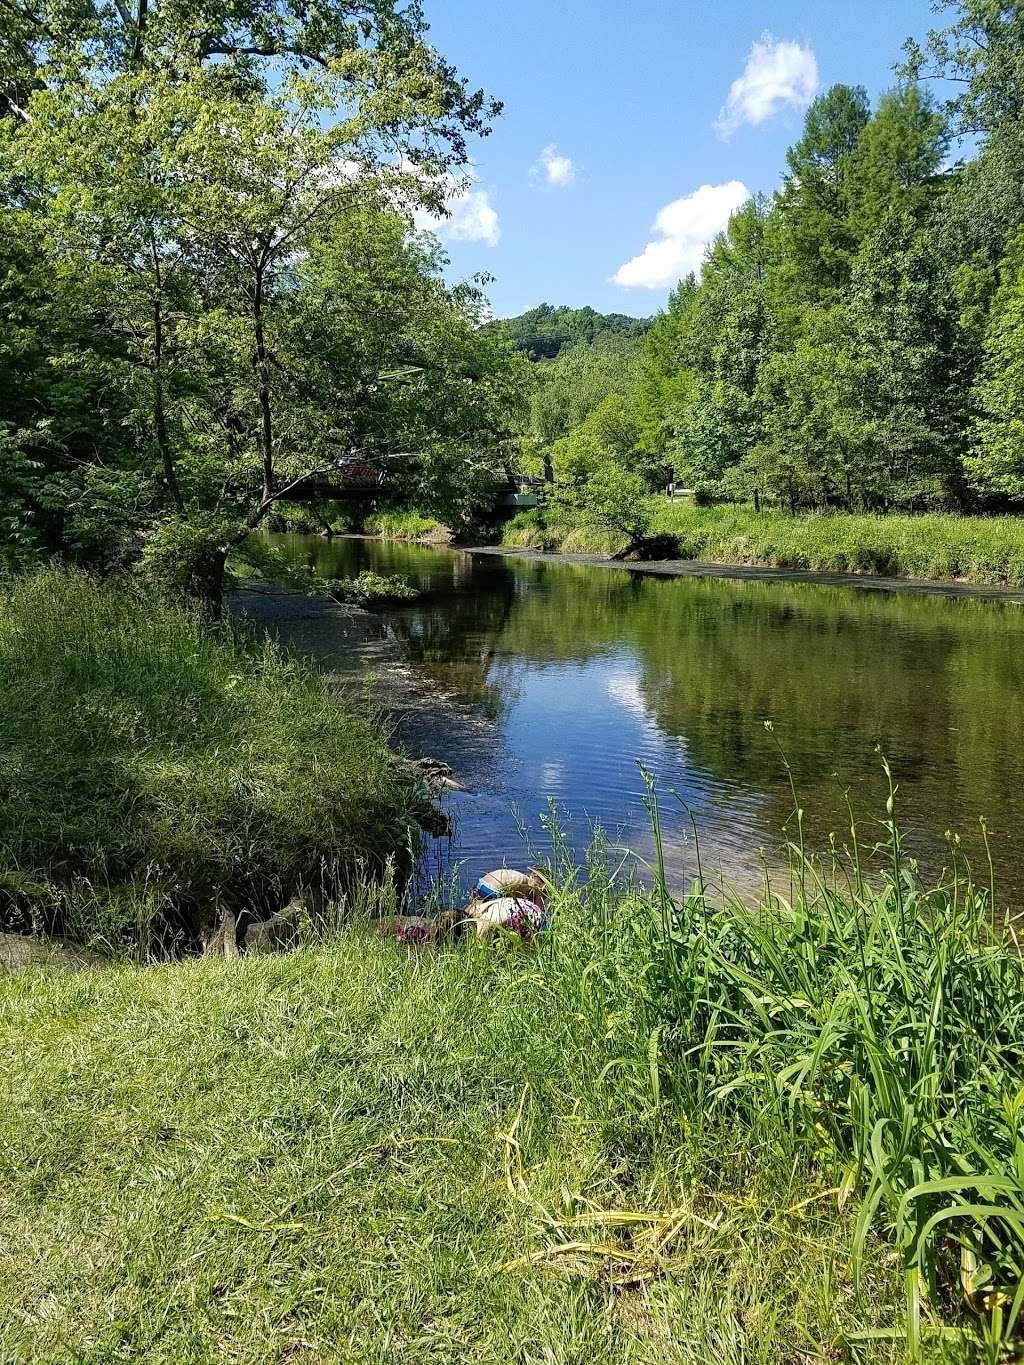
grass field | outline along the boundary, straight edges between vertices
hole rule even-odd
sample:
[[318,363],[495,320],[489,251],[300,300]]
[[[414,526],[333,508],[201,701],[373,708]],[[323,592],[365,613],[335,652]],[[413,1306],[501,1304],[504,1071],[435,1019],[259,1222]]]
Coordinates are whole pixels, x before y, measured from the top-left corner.
[[[812,514],[797,516],[778,511],[757,512],[746,506],[695,507],[690,504],[652,498],[652,531],[677,536],[680,557],[734,564],[754,564],[830,572],[847,572],[1024,586],[1024,518],[955,516],[947,514],[907,515]],[[623,547],[626,538],[580,524],[565,516],[544,517],[522,513],[506,526],[502,543],[570,553],[610,554]]]
[[[4,1361],[173,1362],[447,1362],[804,1361],[811,1351],[831,1357],[844,1333],[899,1321],[900,1274],[891,1251],[872,1248],[866,1303],[856,1302],[848,1262],[855,1217],[813,1172],[794,1173],[722,1133],[705,1159],[680,1143],[679,1126],[639,1115],[628,1082],[600,1080],[631,1031],[610,1007],[597,1012],[585,986],[571,999],[560,969],[544,960],[410,957],[406,948],[352,934],[325,948],[286,957],[21,978],[0,986],[0,1036],[11,1067],[0,1124],[0,1354]],[[900,1357],[885,1343],[870,1358]]]
[[1014,1358],[1024,1267],[1022,964],[1011,934],[990,919],[989,896],[960,874],[937,889],[918,886],[890,830],[894,879],[868,887],[856,852],[832,874],[794,851],[790,877],[752,906],[611,883],[599,851],[586,886],[563,868],[548,934],[528,953],[516,941],[415,951],[377,934],[362,920],[296,955],[59,973],[29,972],[0,983],[0,1053],[9,1060],[0,1124],[0,1360],[147,1362],[624,1362],[995,1361]]

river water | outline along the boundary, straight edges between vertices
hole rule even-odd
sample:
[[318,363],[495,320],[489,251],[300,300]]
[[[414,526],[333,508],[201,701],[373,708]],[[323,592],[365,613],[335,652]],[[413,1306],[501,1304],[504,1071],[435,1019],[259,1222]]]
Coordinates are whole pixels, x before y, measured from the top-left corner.
[[695,822],[704,872],[747,887],[759,877],[759,848],[773,856],[796,826],[780,745],[790,764],[812,846],[827,850],[830,834],[848,841],[844,792],[850,795],[864,846],[881,838],[886,794],[878,747],[889,759],[899,785],[897,808],[908,850],[933,874],[949,862],[945,831],[956,831],[987,882],[978,821],[987,818],[1000,902],[1024,908],[1024,749],[1024,610],[1006,602],[893,594],[814,584],[657,577],[592,566],[536,562],[369,540],[273,536],[292,558],[339,578],[367,568],[406,576],[427,590],[422,603],[370,615],[294,598],[245,597],[241,607],[297,652],[340,675],[386,711],[402,748],[448,761],[469,791],[451,798],[456,835],[431,849],[434,872],[456,871],[465,885],[493,865],[523,863],[525,838],[547,851],[546,812],[555,804],[571,850],[582,855],[596,823],[614,844],[652,854],[641,765],[652,774],[665,805],[665,838],[670,878],[683,886],[696,870]]

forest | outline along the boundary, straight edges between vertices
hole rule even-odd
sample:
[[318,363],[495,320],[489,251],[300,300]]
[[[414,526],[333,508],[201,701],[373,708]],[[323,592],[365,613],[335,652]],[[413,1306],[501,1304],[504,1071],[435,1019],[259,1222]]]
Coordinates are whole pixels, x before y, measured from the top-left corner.
[[449,283],[443,247],[429,230],[471,170],[471,140],[488,133],[501,108],[430,48],[423,13],[376,0],[317,9],[252,0],[224,15],[198,2],[167,9],[52,0],[8,10],[0,77],[0,556],[14,566],[56,553],[100,569],[195,562],[197,581],[217,581],[230,550],[288,506],[310,506],[343,486],[347,466],[383,470],[379,507],[413,507],[458,529],[485,523],[495,481],[516,472],[546,477],[553,508],[636,532],[650,519],[622,516],[671,480],[701,503],[729,501],[790,510],[1013,512],[1024,502],[1024,19],[1015,5],[963,0],[923,45],[907,42],[895,84],[872,107],[864,87],[837,84],[814,99],[774,194],[750,198],[708,250],[701,276],[682,279],[654,320],[542,305],[517,318],[489,321],[482,282]]
[[410,497],[457,521],[501,459],[518,424],[525,360],[481,325],[485,299],[476,283],[446,284],[438,239],[416,227],[424,215],[440,213],[467,173],[470,139],[486,134],[500,106],[468,85],[428,43],[422,11],[379,0],[341,0],[328,6],[251,0],[239,6],[45,2],[4,7],[0,98],[0,557],[14,566],[57,552],[93,568],[131,568],[147,557],[195,560],[199,577],[218,577],[225,555],[287,499],[302,500],[354,463],[386,471],[392,497]]
[[894,86],[872,106],[864,87],[838,84],[819,95],[808,108],[802,133],[789,150],[778,191],[749,199],[709,248],[701,275],[682,279],[654,323],[625,328],[615,319],[570,339],[557,353],[537,347],[532,337],[564,310],[539,310],[500,325],[538,360],[523,451],[525,466],[563,486],[562,500],[585,509],[589,480],[602,497],[612,484],[624,505],[673,480],[693,489],[697,502],[739,501],[788,509],[1002,511],[1018,510],[1024,500],[1024,21],[1019,6],[966,0],[923,46],[908,41]]

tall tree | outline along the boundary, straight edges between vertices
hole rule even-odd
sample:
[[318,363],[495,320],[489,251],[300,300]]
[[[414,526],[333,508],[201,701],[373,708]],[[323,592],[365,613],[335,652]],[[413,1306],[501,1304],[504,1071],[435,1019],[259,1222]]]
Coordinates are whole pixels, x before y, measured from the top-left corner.
[[836,301],[846,286],[857,241],[850,219],[850,166],[871,114],[865,88],[838,84],[816,98],[808,109],[802,136],[787,153],[787,170],[772,219],[772,245],[774,289],[778,306],[784,311],[816,303]]
[[968,477],[979,492],[1024,505],[1024,231],[1019,231],[1012,239],[1001,270],[1002,280],[994,304],[984,347],[984,363],[975,394],[979,413],[976,425],[974,447],[966,462]]
[[862,246],[854,267],[851,295],[851,316],[856,344],[871,373],[868,412],[871,438],[884,479],[881,492],[885,502],[919,507],[943,499],[954,502],[962,495],[962,434],[957,425],[963,407],[958,384],[958,310],[952,286],[930,237],[917,229],[909,212],[892,212]]
[[876,111],[861,132],[847,167],[847,193],[853,230],[858,239],[875,229],[890,210],[908,210],[920,219],[934,198],[935,178],[943,162],[950,140],[946,118],[919,83],[906,83],[883,95]]

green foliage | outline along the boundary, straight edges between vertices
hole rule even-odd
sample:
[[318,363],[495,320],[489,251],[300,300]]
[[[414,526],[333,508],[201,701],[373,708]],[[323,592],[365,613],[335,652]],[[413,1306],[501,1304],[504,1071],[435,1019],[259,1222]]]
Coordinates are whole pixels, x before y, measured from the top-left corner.
[[399,575],[381,575],[367,569],[352,579],[333,582],[329,591],[337,600],[367,608],[380,605],[395,605],[416,600],[421,594],[421,590],[407,579]]
[[[798,515],[734,504],[707,506],[652,497],[650,534],[675,537],[679,558],[827,572],[860,573],[1024,587],[1024,521],[1014,516],[968,516],[945,514],[854,514],[827,512]],[[627,539],[625,533],[591,535],[578,509],[547,507],[540,513],[523,514],[506,524],[503,544],[606,554],[623,549]]]
[[158,525],[145,539],[136,572],[143,586],[151,592],[180,600],[194,599],[219,607],[225,587],[232,581],[225,577],[225,563],[231,547],[234,528],[231,524],[209,519],[171,519]]
[[544,447],[569,434],[606,398],[614,394],[627,397],[632,393],[635,382],[635,368],[640,352],[640,342],[636,337],[611,335],[600,338],[591,345],[579,344],[565,349],[553,360],[538,363],[533,370],[533,391],[530,398],[529,433]]
[[[1024,121],[1020,61],[1020,17],[1013,7],[963,0],[951,27],[930,37],[927,53],[910,44],[900,83],[871,110],[862,87],[834,86],[810,104],[802,134],[787,155],[787,174],[777,195],[745,204],[708,250],[701,278],[683,280],[646,336],[634,396],[640,435],[637,448],[708,499],[742,498],[789,508],[969,508],[977,492],[1001,507],[1024,499],[1011,468],[1015,457],[1012,294],[1017,281],[1017,257],[1006,247],[1007,231],[1024,222]],[[979,153],[967,166],[943,167],[952,137],[980,132]],[[963,91],[939,107],[921,82],[935,70],[960,82]]]
[[865,236],[892,211],[911,211],[917,218],[925,215],[935,192],[935,180],[948,148],[950,138],[947,116],[936,108],[927,91],[917,83],[907,83],[883,95],[874,114],[861,132],[849,163],[847,191],[850,204],[850,216],[859,237]]
[[585,483],[608,463],[626,464],[639,439],[639,428],[632,405],[619,394],[609,394],[589,412],[585,419],[566,436],[552,445],[551,460],[557,482],[578,485]]
[[601,314],[589,307],[578,309],[542,304],[517,317],[498,319],[488,323],[487,327],[510,342],[516,350],[525,352],[532,360],[555,359],[562,351],[581,344],[590,345],[611,335],[642,337],[650,325],[650,319],[640,319],[620,314]]
[[477,285],[446,286],[439,244],[413,230],[416,211],[443,213],[445,193],[468,163],[468,137],[486,132],[499,107],[467,84],[429,44],[420,7],[332,0],[314,14],[306,6],[247,0],[221,15],[191,2],[168,9],[46,0],[18,30],[20,46],[0,60],[0,101],[6,100],[0,173],[0,408],[0,517],[12,530],[10,560],[54,549],[107,568],[130,562],[139,541],[168,518],[233,521],[238,540],[291,497],[328,499],[354,462],[387,472],[395,497],[419,495],[423,506],[463,520],[481,502],[521,421],[524,359],[481,327],[486,304]]
[[[0,892],[3,918],[91,941],[119,922],[118,938],[145,953],[150,945],[194,937],[213,921],[218,907],[274,909],[300,880],[329,889],[404,852],[413,840],[413,785],[376,722],[344,705],[326,679],[266,648],[248,647],[225,628],[157,596],[141,597],[127,586],[102,585],[77,572],[51,571],[15,582],[0,601],[0,666],[6,686],[0,732],[0,865],[41,888],[36,895]],[[125,918],[132,904],[142,907],[138,920]]]
[[984,345],[984,363],[975,394],[980,413],[976,426],[976,446],[966,463],[971,481],[983,491],[1000,495],[1014,502],[1024,503],[1024,231],[1013,239],[1001,268],[1002,282],[993,304],[991,319]]
[[645,539],[649,533],[652,519],[648,486],[642,476],[612,461],[600,463],[591,473],[582,488],[563,495],[562,504],[574,511],[583,525],[623,537],[627,545]]

